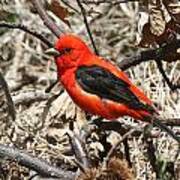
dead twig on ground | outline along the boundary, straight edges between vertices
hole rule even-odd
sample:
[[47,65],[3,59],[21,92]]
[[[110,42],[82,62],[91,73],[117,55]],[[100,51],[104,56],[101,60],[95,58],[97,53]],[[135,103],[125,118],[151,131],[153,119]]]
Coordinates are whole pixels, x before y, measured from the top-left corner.
[[8,86],[8,85],[3,76],[0,71],[0,88],[1,88],[3,89],[7,100],[8,110],[11,117],[13,121],[14,121],[16,117],[16,113],[14,103],[11,96]]
[[49,164],[45,161],[41,159],[34,157],[33,156],[28,154],[25,152],[24,152],[12,147],[10,147],[0,144],[0,154],[1,158],[3,158],[17,161],[20,165],[24,166],[37,172],[42,176],[49,177],[54,177],[66,180],[72,180],[74,176],[74,173],[72,172],[65,171],[61,169],[55,167]]

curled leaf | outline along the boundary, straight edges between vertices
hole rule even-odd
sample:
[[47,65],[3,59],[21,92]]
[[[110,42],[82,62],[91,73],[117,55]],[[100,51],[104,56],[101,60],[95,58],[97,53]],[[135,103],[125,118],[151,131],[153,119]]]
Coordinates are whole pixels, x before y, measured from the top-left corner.
[[[177,0],[153,0],[145,1],[143,0],[143,3],[140,3],[140,10],[139,14],[145,14],[145,18],[139,18],[138,26],[140,31],[139,33],[140,39],[138,43],[141,47],[149,47],[153,45],[160,45],[168,42],[169,41],[173,41],[171,40],[176,39],[177,35],[180,31],[180,25],[179,27],[180,19],[180,2]],[[145,19],[146,21],[143,20]]]
[[160,0],[153,0],[149,1],[149,9],[150,13],[149,16],[150,30],[152,33],[153,34],[158,36],[162,34],[164,32],[166,24],[165,19],[163,12],[162,7]]

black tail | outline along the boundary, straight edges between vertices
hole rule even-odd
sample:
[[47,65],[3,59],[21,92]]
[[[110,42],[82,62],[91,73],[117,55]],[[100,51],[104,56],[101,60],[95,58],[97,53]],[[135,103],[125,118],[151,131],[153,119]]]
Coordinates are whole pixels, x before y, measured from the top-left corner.
[[164,124],[157,118],[159,117],[154,117],[153,120],[153,124],[158,127],[162,130],[166,132],[174,139],[180,144],[180,136],[175,135],[173,131]]

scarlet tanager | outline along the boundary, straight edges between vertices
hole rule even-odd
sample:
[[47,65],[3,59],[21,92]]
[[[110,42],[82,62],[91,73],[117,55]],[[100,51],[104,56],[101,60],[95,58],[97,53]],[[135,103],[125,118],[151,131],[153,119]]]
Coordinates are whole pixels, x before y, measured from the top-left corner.
[[160,122],[159,118],[157,118],[157,113],[153,106],[152,101],[138,88],[130,81],[126,74],[119,69],[112,63],[94,54],[86,44],[78,37],[74,35],[62,35],[57,41],[55,45],[55,49],[57,53],[55,57],[55,61],[57,66],[58,75],[59,79],[70,96],[75,103],[83,110],[92,114],[97,115],[110,120],[114,120],[125,115],[132,116],[130,117],[151,123],[157,126],[164,130],[175,139],[180,143],[180,139],[166,126]]

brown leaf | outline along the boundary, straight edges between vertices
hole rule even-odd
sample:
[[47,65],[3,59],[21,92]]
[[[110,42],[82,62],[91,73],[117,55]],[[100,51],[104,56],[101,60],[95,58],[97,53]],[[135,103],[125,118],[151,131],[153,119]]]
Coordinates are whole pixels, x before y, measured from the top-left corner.
[[166,7],[168,12],[172,18],[174,18],[179,24],[180,22],[180,1],[178,0],[173,0],[169,1],[171,0],[165,0],[167,1],[164,0],[163,2]]
[[155,44],[155,35],[151,33],[150,29],[150,25],[151,24],[147,23],[143,26],[143,29],[141,35],[142,36],[140,42],[139,41],[138,46],[146,48],[153,44],[154,42]]
[[51,11],[58,17],[66,24],[70,27],[70,23],[69,22],[66,18],[68,17],[69,13],[68,9],[64,7],[56,0],[51,0],[51,2],[52,3],[48,4],[48,9]]
[[140,4],[143,7],[139,7],[142,12],[139,13],[143,13],[143,16],[145,20],[142,22],[143,18],[139,18],[138,26],[140,30],[140,35],[141,39],[140,40],[139,45],[143,47],[148,47],[155,44],[162,44],[172,40],[176,38],[176,34],[180,31],[179,24],[180,19],[179,10],[180,12],[179,3],[175,0],[149,0],[148,3]]
[[149,9],[150,13],[149,16],[150,30],[152,33],[153,34],[159,36],[165,31],[166,22],[165,19],[162,8],[162,5],[160,0],[152,0],[150,1],[149,2]]
[[176,26],[172,23],[171,22],[166,24],[165,31],[159,36],[154,35],[150,30],[150,24],[148,23],[145,24],[142,31],[142,37],[138,45],[138,46],[143,47],[150,47],[152,45],[157,44],[161,45],[160,44],[166,43],[170,41],[173,41],[176,37],[175,31]]

